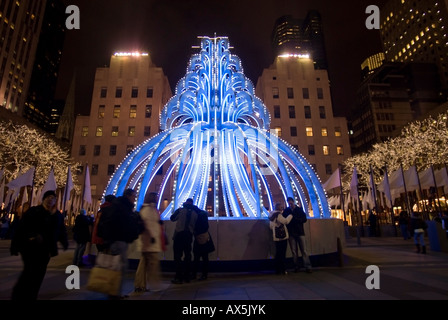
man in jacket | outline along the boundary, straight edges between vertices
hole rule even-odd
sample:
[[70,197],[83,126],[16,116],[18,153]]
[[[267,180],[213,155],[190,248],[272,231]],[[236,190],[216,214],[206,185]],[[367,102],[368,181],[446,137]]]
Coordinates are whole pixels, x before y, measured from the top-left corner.
[[[190,278],[192,242],[195,225],[198,216],[199,208],[193,204],[193,200],[189,197],[180,209],[179,207],[171,216],[170,221],[176,221],[175,231],[173,237],[173,252],[176,271],[175,277],[171,282],[175,284],[182,284],[184,281],[189,283]],[[182,261],[182,256],[185,259]]]
[[75,220],[75,224],[73,228],[73,238],[76,242],[76,246],[73,259],[73,265],[80,267],[84,266],[83,260],[83,256],[87,246],[87,244],[91,239],[91,235],[90,228],[92,224],[91,219],[87,215],[86,209],[81,209],[78,215]]
[[20,252],[23,262],[23,270],[12,291],[12,300],[37,300],[38,294],[44,278],[50,258],[58,255],[58,241],[62,244],[64,251],[68,248],[68,240],[63,216],[56,208],[57,198],[55,191],[51,190],[44,193],[41,205],[32,207],[24,213],[18,225],[17,229],[11,242],[11,254],[16,256]]
[[[128,262],[128,245],[139,237],[135,235],[134,228],[134,205],[137,194],[133,189],[126,189],[123,194],[123,195],[116,198],[108,209],[103,211],[98,227],[99,236],[102,237],[108,248],[110,255],[121,255],[122,273],[122,284],[127,272]],[[127,295],[117,296],[109,297],[111,299],[127,298]]]
[[287,223],[287,227],[289,235],[289,243],[291,251],[293,256],[293,260],[295,269],[294,270],[295,272],[299,271],[298,256],[298,249],[299,247],[302,255],[302,260],[307,273],[312,273],[312,268],[308,254],[306,248],[306,242],[304,228],[304,224],[307,220],[306,214],[301,207],[295,205],[295,201],[292,197],[288,197],[287,200],[288,204],[288,208],[284,210],[282,215],[286,218],[290,215],[293,215],[292,219],[288,225]]

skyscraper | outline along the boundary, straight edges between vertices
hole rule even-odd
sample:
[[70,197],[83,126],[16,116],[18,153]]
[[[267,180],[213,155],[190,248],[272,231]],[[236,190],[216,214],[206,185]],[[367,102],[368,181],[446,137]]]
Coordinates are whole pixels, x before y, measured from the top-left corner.
[[280,17],[276,20],[271,37],[272,48],[275,56],[286,54],[306,54],[310,55],[314,62],[315,69],[327,69],[328,65],[327,62],[323,31],[322,30],[322,21],[319,12],[313,10],[308,12],[307,16],[303,19],[294,18],[293,16],[287,15]]
[[423,1],[397,0],[389,0],[381,10],[381,22],[380,33],[386,60],[396,62],[426,62],[435,63],[438,67],[442,88],[446,94],[448,87],[448,39],[447,35],[448,29],[448,4],[447,0]]
[[57,129],[59,118],[62,114],[61,105],[56,103],[54,99],[59,72],[59,68],[61,60],[65,35],[65,6],[61,0],[47,0],[42,26],[42,30],[39,39],[27,97],[24,107],[23,113],[23,117],[29,121],[34,123],[47,132],[54,135]]
[[37,47],[47,0],[25,0],[21,1],[7,0],[1,0],[0,5],[0,103],[2,107],[20,115],[22,115],[34,63],[36,49]]

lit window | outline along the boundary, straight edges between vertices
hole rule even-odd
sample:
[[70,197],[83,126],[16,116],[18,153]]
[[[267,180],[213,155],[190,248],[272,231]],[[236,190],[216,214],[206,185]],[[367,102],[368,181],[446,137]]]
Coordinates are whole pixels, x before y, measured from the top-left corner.
[[128,129],[128,136],[135,136],[135,126],[129,126]]
[[277,127],[273,130],[275,130],[275,134],[279,137],[281,137],[282,133],[282,129],[279,127]]
[[340,137],[341,135],[341,128],[339,127],[335,127],[335,136]]
[[343,151],[343,147],[339,145],[336,147],[337,151],[337,155],[343,155],[344,154]]
[[152,105],[146,105],[145,110],[145,118],[149,118],[151,117],[152,109]]
[[104,105],[100,105],[98,111],[98,118],[100,119],[104,118],[105,111],[105,107]]
[[306,136],[313,136],[313,131],[312,127],[306,127]]
[[97,137],[101,137],[103,133],[103,128],[102,126],[98,126],[96,129],[96,135]]
[[328,136],[328,132],[326,127],[323,127],[321,130],[322,136]]
[[113,118],[119,118],[120,114],[120,105],[115,105],[114,108],[113,114]]
[[329,155],[329,146],[328,145],[324,145],[323,148],[323,154],[325,155]]
[[83,137],[87,137],[88,135],[88,126],[83,126],[81,132],[81,136]]
[[135,105],[131,105],[130,108],[130,112],[129,117],[132,118],[136,118],[137,112],[137,106]]
[[118,136],[118,126],[113,126],[111,131],[111,135],[114,136]]

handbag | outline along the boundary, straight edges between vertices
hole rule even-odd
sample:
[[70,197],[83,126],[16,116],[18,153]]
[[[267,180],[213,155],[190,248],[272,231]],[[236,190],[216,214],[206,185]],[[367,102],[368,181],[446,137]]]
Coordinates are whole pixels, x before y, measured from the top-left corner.
[[198,244],[204,244],[208,242],[210,238],[208,231],[207,232],[200,234],[196,235],[195,238]]
[[275,226],[274,230],[275,236],[278,239],[282,239],[286,238],[286,232],[285,225],[281,223],[280,226]]
[[121,255],[113,255],[100,252],[96,259],[95,266],[91,269],[87,285],[87,290],[93,291],[116,296],[120,295],[121,284],[122,280],[122,276]]

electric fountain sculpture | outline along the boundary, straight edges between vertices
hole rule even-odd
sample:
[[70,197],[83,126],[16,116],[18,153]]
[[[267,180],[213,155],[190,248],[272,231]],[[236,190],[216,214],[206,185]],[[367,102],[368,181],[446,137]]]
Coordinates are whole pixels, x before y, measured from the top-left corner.
[[[160,183],[158,207],[167,232],[170,237],[175,226],[168,218],[188,198],[192,198],[196,206],[209,212],[210,231],[215,243],[216,251],[210,255],[210,259],[229,260],[251,260],[266,259],[271,256],[270,232],[267,216],[277,202],[287,203],[286,198],[291,196],[302,205],[310,221],[307,225],[307,237],[312,235],[314,224],[318,225],[322,237],[333,233],[341,238],[339,224],[332,218],[325,191],[312,167],[300,153],[270,130],[270,114],[261,100],[255,96],[254,84],[244,75],[240,58],[230,53],[228,37],[200,37],[200,52],[191,56],[186,74],[178,83],[174,95],[164,107],[160,115],[161,132],[133,149],[116,169],[103,194],[121,195],[127,187],[137,190],[136,210],[140,209],[149,186],[158,178]],[[330,248],[320,245],[327,253],[336,248],[336,239]],[[164,259],[172,259],[172,249],[164,253]],[[314,220],[322,220],[321,223],[310,223]],[[308,241],[310,247],[314,241]],[[160,179],[160,171],[164,173]]]

